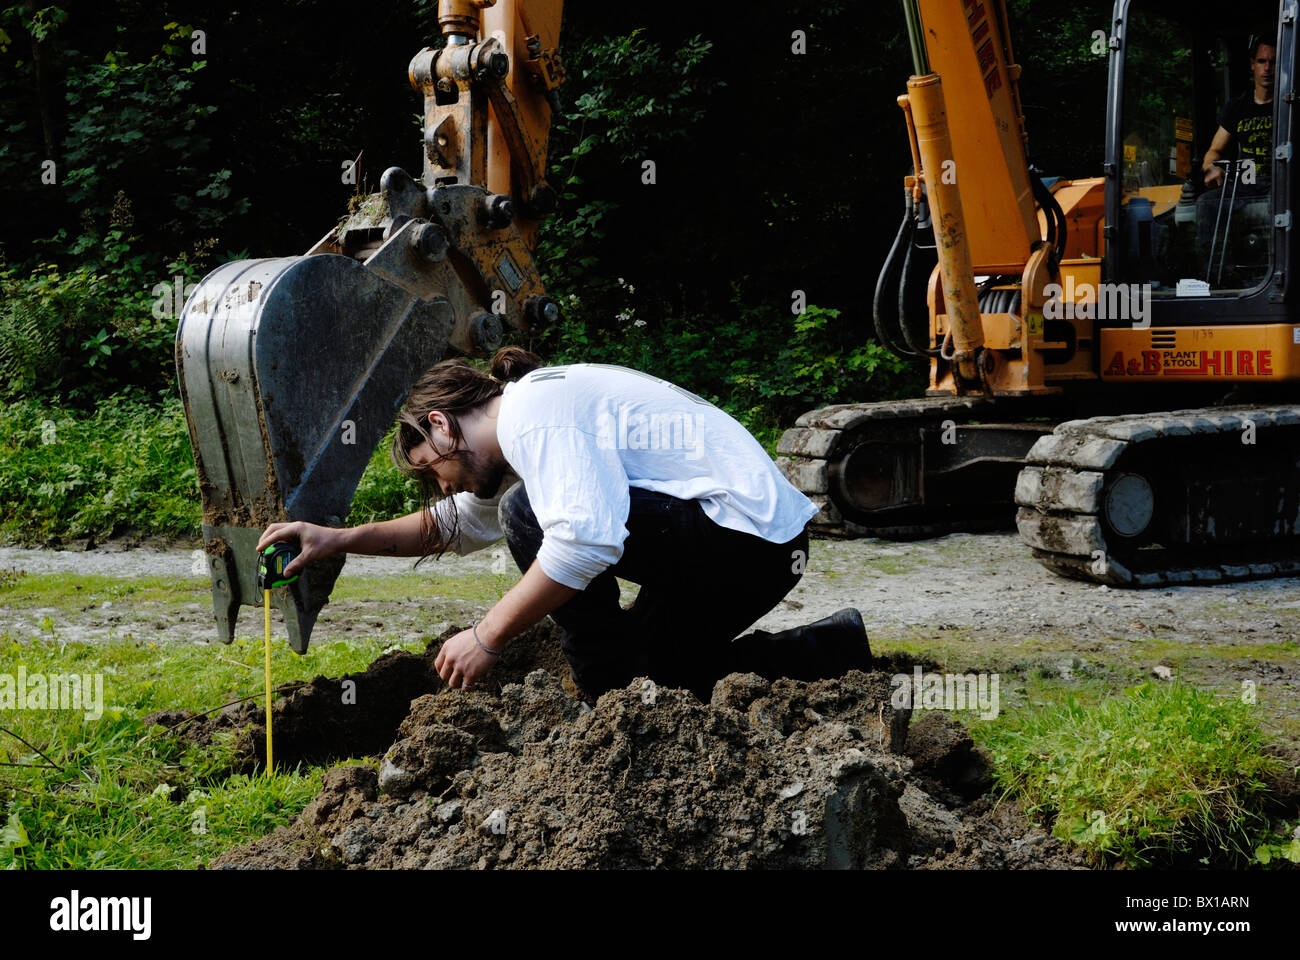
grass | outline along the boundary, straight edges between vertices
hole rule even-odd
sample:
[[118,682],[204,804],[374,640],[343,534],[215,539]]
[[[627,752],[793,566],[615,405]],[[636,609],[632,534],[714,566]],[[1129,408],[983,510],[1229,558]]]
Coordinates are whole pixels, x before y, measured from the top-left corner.
[[919,560],[912,558],[885,556],[874,556],[864,559],[863,565],[886,575],[897,575],[910,573],[915,571],[919,564]]
[[1097,866],[1121,863],[1134,868],[1179,865],[1235,867],[1281,861],[1300,863],[1300,826],[1274,820],[1271,786],[1288,773],[1285,763],[1264,749],[1268,744],[1294,740],[1295,724],[1277,722],[1262,693],[1258,703],[1245,703],[1231,685],[1221,695],[1182,682],[1129,685],[1143,674],[1116,662],[1072,658],[1073,675],[1062,678],[1057,662],[1066,658],[1039,640],[1003,652],[970,646],[970,639],[941,633],[945,639],[893,635],[879,647],[942,664],[938,671],[999,673],[999,716],[985,721],[969,711],[949,712],[990,753],[994,775],[1005,796],[1019,800],[1028,814],[1047,823],[1057,838],[1084,848]]
[[1117,697],[1106,695],[1103,684],[1085,685],[1086,694],[1058,691],[1045,702],[1041,680],[1028,708],[1007,713],[989,725],[972,725],[972,733],[991,753],[996,779],[1007,795],[1021,800],[1027,812],[1051,821],[1054,836],[1087,849],[1098,863],[1120,861],[1135,867],[1193,862],[1217,866],[1237,866],[1284,857],[1300,863],[1300,843],[1291,843],[1287,833],[1273,833],[1269,812],[1270,784],[1285,773],[1283,761],[1262,751],[1266,741],[1253,707],[1238,700],[1224,699],[1181,683],[1142,684]]
[[[206,608],[211,604],[211,587],[206,577],[163,578],[159,577],[119,578],[99,575],[25,574],[7,586],[0,581],[0,597],[10,609],[25,607],[73,612],[110,603],[126,601],[136,604],[167,604],[201,603]],[[381,576],[348,576],[345,570],[331,595],[331,603],[402,601],[430,601],[490,605],[497,601],[519,577],[484,573],[477,576],[453,575],[438,576],[436,571],[426,572],[423,566],[419,572]]]
[[[21,710],[0,712],[0,742],[0,763],[25,765],[0,767],[0,867],[61,868],[194,868],[228,848],[264,835],[299,812],[319,789],[321,768],[281,770],[269,777],[228,776],[230,740],[199,747],[150,735],[141,718],[161,707],[205,710],[263,689],[261,641],[242,637],[226,648],[188,644],[19,642],[6,638],[0,645],[0,672],[102,674],[104,715],[95,721],[78,712]],[[1218,866],[1300,859],[1300,845],[1285,829],[1270,832],[1267,783],[1280,773],[1280,762],[1262,752],[1265,742],[1254,709],[1178,683],[1122,690],[1113,677],[1086,676],[1067,682],[1026,662],[1001,674],[1001,714],[994,720],[969,723],[973,736],[990,751],[1002,790],[1022,800],[1028,812],[1052,823],[1054,834],[1093,853],[1097,862],[1152,866],[1190,857]],[[277,683],[360,670],[391,645],[376,637],[357,642],[317,642],[303,658],[276,643],[271,674]]]
[[[0,647],[0,673],[15,675],[20,664],[31,673],[102,674],[104,683],[104,713],[94,720],[82,712],[26,709],[0,711],[0,762],[22,766],[0,766],[0,868],[195,868],[226,848],[262,836],[289,820],[319,791],[321,768],[278,770],[271,776],[225,776],[231,749],[228,739],[203,747],[179,744],[165,737],[153,737],[141,718],[162,707],[206,710],[262,690],[262,643],[249,639],[236,640],[216,657],[210,648],[191,645],[157,646],[147,642],[85,644],[5,640]],[[272,677],[276,683],[361,670],[391,645],[374,640],[316,644],[301,658],[279,643],[273,649]]]
[[189,577],[179,578],[145,577],[126,579],[95,575],[42,574],[25,574],[7,583],[0,579],[0,597],[11,610],[21,606],[70,611],[81,610],[107,602],[114,603],[127,600],[136,603],[156,603],[177,604],[191,602],[210,602],[211,588],[206,578]]

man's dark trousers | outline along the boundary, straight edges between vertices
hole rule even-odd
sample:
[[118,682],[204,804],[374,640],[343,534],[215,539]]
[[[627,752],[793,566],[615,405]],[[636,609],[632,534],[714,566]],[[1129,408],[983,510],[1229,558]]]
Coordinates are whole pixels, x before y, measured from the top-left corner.
[[[579,687],[591,697],[628,684],[636,677],[647,677],[662,685],[687,688],[706,701],[716,680],[738,668],[730,641],[779,603],[800,580],[808,557],[807,531],[782,545],[720,526],[706,516],[699,502],[632,487],[622,559],[550,615],[563,629],[562,649]],[[520,570],[526,571],[537,556],[543,537],[523,483],[519,482],[501,500],[500,517],[507,544]],[[641,585],[632,608],[621,609],[618,577]]]

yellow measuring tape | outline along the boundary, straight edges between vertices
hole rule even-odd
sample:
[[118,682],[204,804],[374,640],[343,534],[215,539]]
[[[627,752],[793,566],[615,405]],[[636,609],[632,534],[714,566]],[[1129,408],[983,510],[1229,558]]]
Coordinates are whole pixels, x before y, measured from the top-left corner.
[[272,732],[272,694],[271,671],[271,589],[264,589],[265,633],[265,714],[266,736],[266,764],[265,775],[270,776],[273,765]]
[[297,554],[292,545],[282,542],[278,542],[268,546],[259,553],[258,568],[258,585],[262,587],[264,596],[265,648],[265,713],[266,735],[266,760],[265,775],[271,775],[273,768],[271,650],[271,587],[287,585],[298,579],[298,575],[284,578],[285,569]]

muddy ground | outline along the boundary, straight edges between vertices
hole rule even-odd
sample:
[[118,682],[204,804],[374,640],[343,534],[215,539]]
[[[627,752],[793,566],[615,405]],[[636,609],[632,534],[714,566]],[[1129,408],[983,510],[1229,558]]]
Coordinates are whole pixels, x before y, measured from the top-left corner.
[[[684,692],[635,684],[603,696],[593,712],[578,703],[551,627],[540,627],[515,644],[481,691],[445,691],[430,664],[441,638],[483,613],[516,579],[503,554],[447,559],[411,571],[411,561],[352,558],[317,626],[316,641],[379,635],[430,643],[424,653],[393,652],[353,678],[319,679],[276,702],[276,762],[328,764],[350,757],[370,757],[329,771],[321,794],[288,828],[220,856],[217,867],[1065,867],[1083,863],[991,791],[986,761],[963,727],[939,712],[908,717],[889,706],[890,677],[913,667],[1000,673],[1002,711],[1034,703],[1036,684],[1098,684],[1117,690],[1153,677],[1177,677],[1230,696],[1250,689],[1271,735],[1300,744],[1300,580],[1129,592],[1062,580],[1035,564],[1013,534],[981,534],[902,545],[877,541],[814,542],[804,582],[756,626],[780,630],[853,604],[863,610],[880,671],[812,684],[734,676],[720,683],[707,704]],[[22,570],[40,589],[0,610],[0,635],[98,641],[147,637],[159,643],[212,643],[206,580],[190,573],[193,547],[110,547],[86,551],[0,550],[0,572]],[[155,718],[184,737],[203,740],[222,727],[239,731],[237,769],[260,766],[263,716],[252,701],[202,719],[169,712]],[[116,602],[99,600],[112,585],[155,584]],[[52,573],[79,580],[75,590],[55,592],[41,578]],[[261,625],[250,610],[240,632],[251,636]],[[344,682],[354,683],[356,704],[344,704]],[[982,721],[968,712],[955,717],[968,727]]]
[[[391,653],[360,674],[334,680],[320,678],[274,705],[277,761],[327,763],[331,758],[383,754],[375,765],[348,763],[327,771],[321,793],[289,826],[218,857],[213,868],[951,868],[1081,867],[1084,859],[1024,820],[1014,804],[996,804],[985,758],[961,727],[937,712],[916,720],[891,706],[890,672],[906,665],[890,659],[882,670],[812,684],[737,674],[718,682],[710,702],[642,680],[602,696],[592,711],[574,699],[552,627],[543,626],[519,639],[484,690],[445,690],[430,667],[442,637],[421,654]],[[239,729],[238,760],[249,770],[261,762],[263,712],[248,702],[211,718],[166,711],[149,718],[188,740],[203,741],[226,726]],[[357,703],[345,706],[342,690],[352,682]]]

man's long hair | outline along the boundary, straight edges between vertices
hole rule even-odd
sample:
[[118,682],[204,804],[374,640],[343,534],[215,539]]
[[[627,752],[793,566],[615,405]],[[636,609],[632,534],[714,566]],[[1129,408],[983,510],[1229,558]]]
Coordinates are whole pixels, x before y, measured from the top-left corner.
[[[456,449],[463,437],[460,418],[473,412],[492,399],[502,394],[505,383],[515,381],[542,365],[540,357],[519,347],[510,346],[498,350],[491,360],[490,373],[485,373],[460,358],[440,362],[429,369],[415,382],[399,415],[390,453],[395,467],[419,481],[422,506],[422,557],[440,556],[457,537],[458,527],[453,515],[452,530],[440,531],[434,519],[433,504],[443,494],[424,468],[412,464],[411,454],[416,447],[428,440],[437,463],[462,458],[465,451]],[[452,441],[450,450],[440,450],[430,434],[428,416],[435,410],[446,416]]]

